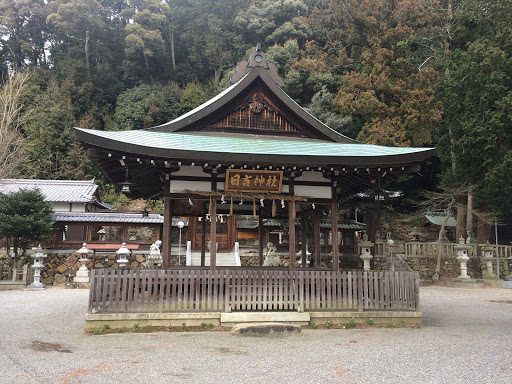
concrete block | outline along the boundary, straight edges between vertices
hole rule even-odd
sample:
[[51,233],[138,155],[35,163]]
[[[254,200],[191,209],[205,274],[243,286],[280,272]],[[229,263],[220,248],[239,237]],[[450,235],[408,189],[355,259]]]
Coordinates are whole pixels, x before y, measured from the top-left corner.
[[140,327],[152,326],[155,327],[180,327],[184,324],[187,326],[199,326],[203,323],[212,324],[215,326],[220,326],[220,313],[216,312],[212,312],[196,313],[192,312],[186,313],[113,313],[91,314],[86,314],[86,319],[85,331],[93,331],[102,328],[104,324],[108,324],[111,329],[116,329],[131,328],[136,324]]
[[319,324],[329,321],[332,324],[342,324],[351,319],[353,319],[355,323],[364,323],[370,318],[377,324],[399,324],[402,322],[406,324],[422,324],[422,312],[404,311],[366,311],[364,312],[352,311],[322,312],[310,312],[311,320]]

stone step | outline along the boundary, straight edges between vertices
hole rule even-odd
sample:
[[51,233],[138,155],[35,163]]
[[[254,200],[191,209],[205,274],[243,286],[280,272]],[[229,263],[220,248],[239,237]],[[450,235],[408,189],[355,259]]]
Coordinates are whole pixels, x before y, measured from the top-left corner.
[[[216,266],[239,266],[237,263],[235,253],[217,253],[216,258]],[[201,253],[193,253],[191,259],[191,266],[201,266]],[[210,255],[206,253],[205,258],[205,265],[210,267]]]
[[225,312],[221,313],[221,325],[226,326],[233,326],[237,324],[245,324],[249,323],[252,324],[257,323],[264,324],[262,323],[270,324],[281,323],[299,325],[308,325],[310,321],[310,313],[306,312],[254,312]]
[[301,329],[300,325],[280,323],[251,323],[247,324],[238,324],[234,326],[231,331],[231,335],[250,336],[263,336],[275,334],[300,333]]

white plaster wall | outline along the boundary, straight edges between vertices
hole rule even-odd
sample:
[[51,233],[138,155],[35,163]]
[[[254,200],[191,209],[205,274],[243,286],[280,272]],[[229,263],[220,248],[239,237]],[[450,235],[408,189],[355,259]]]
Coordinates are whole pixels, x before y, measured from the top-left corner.
[[295,180],[298,181],[303,181],[322,182],[326,182],[330,183],[330,180],[324,177],[323,176],[322,172],[305,171],[301,176],[296,178]]
[[53,202],[52,205],[52,210],[55,212],[69,212],[70,210],[70,205],[69,203]]
[[332,196],[332,192],[331,187],[315,186],[299,186],[295,185],[295,195],[300,197],[321,198],[330,199]]
[[201,181],[189,181],[173,180],[174,177],[182,176],[197,177],[211,177],[208,173],[204,172],[202,166],[181,166],[179,171],[171,173],[170,190],[171,193],[185,193],[185,190],[206,192],[210,191],[211,186],[211,182]]
[[177,172],[173,172],[171,175],[171,179],[175,176],[185,176],[204,177],[209,177],[211,176],[207,173],[203,171],[203,167],[199,166],[190,166],[186,165],[188,166],[181,166],[179,171]]
[[72,204],[72,212],[86,212],[86,205],[82,203],[76,203]]
[[[80,203],[75,203],[69,204],[71,203],[57,202],[53,202],[52,204],[52,208],[53,212],[87,212],[86,208],[86,204]],[[70,208],[70,204],[71,206],[71,211]]]
[[211,188],[211,182],[192,181],[188,181],[172,180],[170,186],[170,193],[186,193],[186,190],[195,191],[205,192],[209,192]]

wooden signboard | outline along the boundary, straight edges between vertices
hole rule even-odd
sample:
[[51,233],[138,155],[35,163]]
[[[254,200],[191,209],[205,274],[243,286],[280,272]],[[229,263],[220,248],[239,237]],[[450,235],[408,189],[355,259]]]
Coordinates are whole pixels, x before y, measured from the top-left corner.
[[282,182],[283,178],[283,171],[252,170],[246,170],[228,169],[226,170],[225,191],[254,192],[277,193],[281,193]]

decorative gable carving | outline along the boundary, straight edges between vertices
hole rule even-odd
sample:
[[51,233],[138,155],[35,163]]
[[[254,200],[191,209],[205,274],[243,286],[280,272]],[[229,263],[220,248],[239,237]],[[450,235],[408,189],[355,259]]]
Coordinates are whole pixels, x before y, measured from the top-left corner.
[[274,105],[266,98],[262,92],[257,91],[247,98],[235,108],[235,110],[213,124],[215,127],[232,131],[257,131],[263,131],[270,134],[283,134],[301,137],[305,137],[304,133],[282,116]]

